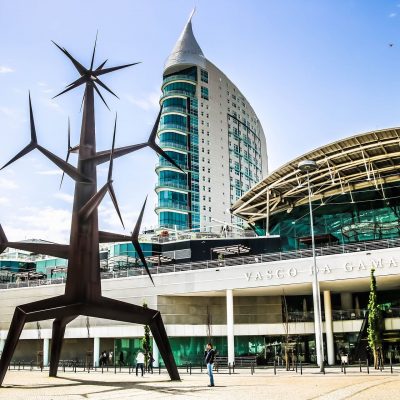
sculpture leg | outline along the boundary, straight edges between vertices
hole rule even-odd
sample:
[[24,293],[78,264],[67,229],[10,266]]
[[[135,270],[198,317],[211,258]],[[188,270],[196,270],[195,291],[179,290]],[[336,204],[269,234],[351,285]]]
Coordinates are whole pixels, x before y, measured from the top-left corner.
[[158,310],[146,309],[139,306],[108,298],[103,297],[97,302],[91,303],[82,307],[82,314],[88,316],[126,322],[149,325],[153,335],[168,371],[171,380],[180,380],[179,373],[174,359],[172,353],[169,342],[161,316]]
[[67,324],[77,317],[77,314],[72,316],[60,318],[56,318],[53,323],[52,334],[51,354],[50,363],[50,367],[49,376],[56,377],[58,369],[60,357],[66,326]]
[[23,328],[26,322],[31,322],[55,318],[63,312],[64,300],[64,296],[58,296],[52,298],[22,305],[16,308],[11,323],[0,362],[0,385],[2,384],[16,347]]
[[157,314],[153,318],[150,324],[150,328],[154,339],[156,343],[160,353],[163,359],[168,372],[170,376],[171,380],[180,380],[179,373],[175,362],[166,331],[162,319],[161,315],[158,311]]
[[25,324],[26,320],[26,315],[18,306],[14,312],[13,318],[10,326],[3,350],[0,362],[0,386],[1,386],[10,363],[16,347],[23,328]]

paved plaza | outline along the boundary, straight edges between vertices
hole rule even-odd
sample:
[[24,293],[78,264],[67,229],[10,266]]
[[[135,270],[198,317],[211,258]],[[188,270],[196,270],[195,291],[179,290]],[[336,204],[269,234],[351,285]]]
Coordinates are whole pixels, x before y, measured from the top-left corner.
[[8,371],[3,386],[0,390],[0,399],[15,400],[24,399],[68,399],[72,400],[83,399],[153,399],[216,399],[220,400],[229,399],[308,400],[315,399],[337,400],[352,399],[356,400],[367,399],[398,399],[400,391],[399,369],[395,369],[392,375],[389,368],[382,371],[370,371],[369,376],[364,370],[361,374],[354,366],[345,375],[341,373],[339,368],[329,369],[325,376],[318,373],[316,369],[304,369],[303,375],[279,370],[275,377],[272,370],[256,370],[253,376],[249,370],[239,370],[233,376],[226,373],[215,374],[216,387],[212,388],[207,387],[208,377],[205,372],[197,371],[191,375],[181,372],[182,382],[170,382],[166,373],[146,375],[142,378],[129,373],[95,372],[61,372],[57,378],[49,378],[47,372],[20,370],[22,371]]

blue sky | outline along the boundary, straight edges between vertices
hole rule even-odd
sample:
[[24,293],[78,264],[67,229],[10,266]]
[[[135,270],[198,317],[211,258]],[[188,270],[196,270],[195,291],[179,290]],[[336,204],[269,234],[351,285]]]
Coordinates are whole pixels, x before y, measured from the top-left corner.
[[[270,170],[311,149],[357,133],[399,125],[400,115],[400,1],[382,0],[270,0],[190,1],[186,0],[112,1],[18,1],[0,0],[0,137],[1,141],[0,164],[4,164],[29,141],[28,106],[28,90],[31,90],[39,142],[60,156],[65,157],[67,142],[67,117],[71,117],[72,141],[78,142],[81,115],[79,111],[83,88],[51,100],[52,96],[78,77],[72,65],[50,41],[54,40],[64,46],[83,64],[89,65],[95,34],[99,31],[96,59],[98,64],[107,58],[109,66],[142,60],[140,65],[106,76],[103,81],[120,96],[120,100],[105,95],[112,112],[108,111],[99,100],[96,104],[98,149],[110,147],[114,114],[118,112],[117,146],[128,145],[146,140],[157,113],[163,65],[194,6],[198,8],[193,20],[194,33],[205,55],[230,77],[252,104],[262,123],[267,139]],[[34,237],[57,241],[68,241],[73,183],[67,176],[60,192],[58,188],[61,175],[58,170],[37,151],[0,172],[0,221],[10,239],[15,240]],[[155,225],[157,221],[154,211],[156,175],[154,171],[155,155],[147,149],[115,161],[114,184],[128,232],[132,228],[145,195],[150,194],[143,226]],[[100,226],[119,233],[123,230],[107,197],[100,208]],[[105,181],[107,165],[100,169],[99,186]]]

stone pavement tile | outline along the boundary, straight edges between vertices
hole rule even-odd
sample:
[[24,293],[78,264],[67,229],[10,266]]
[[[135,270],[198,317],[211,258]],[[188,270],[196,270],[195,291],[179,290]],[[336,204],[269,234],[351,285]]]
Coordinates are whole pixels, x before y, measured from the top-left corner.
[[[208,388],[208,375],[197,372],[191,375],[182,374],[182,382],[171,382],[166,374],[146,375],[142,378],[126,373],[104,373],[96,372],[60,373],[58,378],[48,378],[47,372],[25,371],[8,371],[4,383],[4,387],[0,388],[0,399],[15,400],[80,400],[84,399],[97,400],[149,399],[154,400],[175,399],[245,400],[313,400],[320,399],[331,400],[352,399],[356,400],[381,398],[384,386],[385,399],[396,400],[400,391],[400,383],[397,374],[376,373],[371,371],[370,375],[357,373],[344,375],[331,370],[326,376],[318,374],[315,369],[309,369],[301,376],[292,372],[279,371],[277,377],[270,371],[256,371],[254,376],[243,370],[233,375],[223,374],[215,374],[216,387]],[[390,397],[386,396],[386,392],[394,394]]]

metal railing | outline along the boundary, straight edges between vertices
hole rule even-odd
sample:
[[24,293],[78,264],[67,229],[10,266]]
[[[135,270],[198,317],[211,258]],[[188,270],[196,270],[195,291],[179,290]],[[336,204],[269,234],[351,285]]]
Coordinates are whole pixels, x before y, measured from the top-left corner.
[[196,82],[196,78],[192,76],[188,75],[173,75],[163,79],[163,86],[167,83],[173,81],[187,81]]
[[189,189],[187,184],[183,184],[172,181],[161,181],[155,185],[155,189],[164,188],[173,188],[180,189],[188,191]]
[[[254,255],[240,256],[219,260],[210,260],[177,264],[170,264],[158,266],[150,266],[149,268],[152,274],[172,273],[202,269],[219,268],[223,268],[229,266],[235,266],[251,264],[273,262],[292,259],[303,258],[312,258],[312,249],[306,249],[284,252],[277,252]],[[316,248],[316,256],[322,256],[367,251],[400,247],[400,238],[396,239],[389,239],[330,246]],[[5,289],[23,287],[29,287],[54,284],[65,283],[65,278],[60,279],[52,279],[28,281],[8,283],[0,283],[0,290]],[[132,277],[147,274],[143,267],[132,267],[134,268],[124,271],[102,273],[102,279],[108,279]]]

